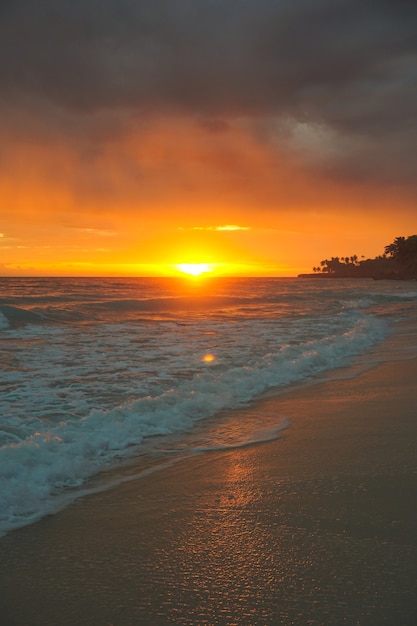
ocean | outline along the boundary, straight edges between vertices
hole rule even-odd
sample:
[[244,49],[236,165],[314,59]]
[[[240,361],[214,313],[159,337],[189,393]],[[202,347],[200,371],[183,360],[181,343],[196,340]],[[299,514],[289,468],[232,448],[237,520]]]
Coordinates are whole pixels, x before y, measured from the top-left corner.
[[[66,506],[75,499],[95,489],[105,489],[114,483],[117,468],[125,468],[142,457],[148,470],[162,468],[187,454],[226,449],[280,437],[281,430],[290,426],[287,416],[255,417],[230,430],[227,418],[231,410],[249,406],[266,393],[279,394],[293,384],[310,383],[326,374],[328,378],[340,376],[341,368],[355,364],[369,365],[373,347],[381,343],[402,322],[416,318],[417,286],[414,282],[330,279],[203,278],[196,279],[152,278],[1,278],[0,283],[0,342],[1,346],[0,411],[0,534],[31,523]],[[417,355],[415,344],[404,346],[404,358]],[[120,480],[128,479],[121,471]]]

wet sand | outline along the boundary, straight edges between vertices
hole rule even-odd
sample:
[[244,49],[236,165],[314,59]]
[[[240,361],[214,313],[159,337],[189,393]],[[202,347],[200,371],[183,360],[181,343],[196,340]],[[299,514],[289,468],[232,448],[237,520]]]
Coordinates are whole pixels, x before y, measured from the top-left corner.
[[278,397],[265,399],[255,405],[260,417],[266,412],[289,417],[292,425],[278,440],[223,452],[209,452],[190,457],[168,469],[83,499],[62,512],[0,539],[0,625],[5,626],[42,626],[231,625],[416,626],[417,615],[417,360],[390,362],[352,378],[297,388]]

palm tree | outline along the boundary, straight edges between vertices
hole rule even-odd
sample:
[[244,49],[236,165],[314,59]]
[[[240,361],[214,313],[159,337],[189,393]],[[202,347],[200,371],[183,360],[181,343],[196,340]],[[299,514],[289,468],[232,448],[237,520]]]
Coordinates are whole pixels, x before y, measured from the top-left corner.
[[397,237],[394,242],[386,246],[384,250],[385,254],[395,260],[400,261],[401,257],[404,255],[406,239],[403,237]]
[[407,238],[401,237],[397,237],[394,242],[385,247],[385,255],[396,262],[400,267],[405,277],[413,278],[417,277],[417,235],[412,235]]

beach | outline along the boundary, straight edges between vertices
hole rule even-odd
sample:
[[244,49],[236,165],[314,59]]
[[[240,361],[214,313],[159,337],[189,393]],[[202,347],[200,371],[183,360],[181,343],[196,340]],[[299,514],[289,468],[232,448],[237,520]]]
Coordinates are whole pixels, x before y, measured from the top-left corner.
[[177,624],[182,625],[309,625],[414,626],[417,622],[417,475],[417,359],[408,358],[380,363],[353,375],[296,386],[279,395],[267,397],[233,415],[249,411],[289,418],[290,425],[277,440],[223,451],[193,454],[168,468],[81,499],[68,508],[0,539],[0,613],[3,626],[120,626]]

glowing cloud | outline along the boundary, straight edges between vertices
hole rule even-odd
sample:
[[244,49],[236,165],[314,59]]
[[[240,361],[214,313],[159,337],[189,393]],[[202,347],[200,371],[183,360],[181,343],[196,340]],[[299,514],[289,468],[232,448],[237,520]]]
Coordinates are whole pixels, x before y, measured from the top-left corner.
[[196,226],[192,228],[192,230],[197,231],[244,231],[251,230],[251,228],[247,226],[242,226],[231,224],[232,225],[212,226],[204,227],[200,226]]
[[244,227],[236,225],[223,225],[225,226],[220,226],[216,227],[216,230],[219,231],[241,231],[250,230],[250,227]]

